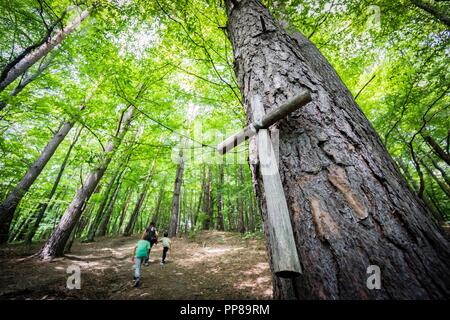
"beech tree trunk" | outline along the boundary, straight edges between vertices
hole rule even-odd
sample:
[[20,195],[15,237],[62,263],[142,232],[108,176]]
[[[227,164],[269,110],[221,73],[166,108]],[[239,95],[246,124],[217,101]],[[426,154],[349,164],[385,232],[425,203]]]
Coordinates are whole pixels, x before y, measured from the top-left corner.
[[65,246],[72,231],[82,214],[82,210],[96,188],[104,173],[108,167],[115,152],[128,130],[133,115],[134,107],[130,106],[123,113],[118,126],[117,135],[106,145],[103,158],[98,166],[87,174],[83,180],[83,184],[66,210],[57,227],[38,254],[39,257],[44,260],[50,260],[55,257],[63,255]]
[[[234,50],[235,70],[246,110],[248,124],[253,121],[252,97],[258,95],[262,98],[266,113],[278,107],[288,99],[306,88],[311,92],[312,102],[272,127],[279,130],[279,170],[290,213],[297,250],[303,269],[302,276],[290,279],[273,276],[274,297],[300,299],[413,299],[446,298],[450,296],[450,243],[436,223],[430,219],[422,202],[407,186],[377,134],[335,71],[315,46],[301,34],[290,35],[278,25],[266,8],[257,0],[226,1],[228,20],[228,33]],[[261,204],[264,227],[267,239],[268,226],[262,179],[257,162],[251,166],[258,199]],[[370,290],[367,285],[371,264],[380,267],[381,289]],[[271,264],[272,257],[268,249]]]
[[[36,71],[32,74],[22,78],[18,84],[12,91],[9,96],[14,97],[18,95],[26,86],[40,76],[45,69],[49,66],[52,60],[53,56],[52,54],[52,57],[47,58],[45,57],[42,59],[46,59],[42,64],[42,60],[41,59],[41,63]],[[7,105],[7,101],[0,101],[0,111],[4,109]]]
[[439,171],[441,175],[448,187],[450,187],[450,178],[443,168],[434,160],[432,156],[428,155],[428,157],[432,163],[435,168]]
[[154,170],[159,153],[158,153],[154,159],[153,160],[150,166],[149,171],[145,179],[140,193],[134,209],[132,213],[129,221],[124,231],[123,235],[126,236],[130,236],[132,233],[136,222],[138,218],[144,203],[145,197],[146,197],[149,185],[153,176]]
[[[238,221],[238,229],[241,234],[245,233],[244,211],[243,204],[243,197],[241,192],[239,192],[238,195],[237,201]],[[243,165],[239,163],[238,168],[238,184],[241,189],[244,185],[243,169]]]
[[64,159],[61,165],[58,173],[52,188],[46,200],[39,205],[37,213],[36,218],[33,223],[33,224],[29,230],[25,240],[27,243],[31,243],[33,238],[48,207],[48,206],[56,192],[58,186],[70,156],[71,152],[73,148],[77,142],[83,128],[80,128],[77,133],[74,139],[70,145],[68,149]]
[[424,138],[431,148],[435,151],[436,155],[442,159],[444,161],[450,166],[450,154],[444,151],[434,139],[430,136],[427,136]]
[[60,30],[53,36],[47,38],[36,48],[21,58],[20,60],[16,61],[5,70],[4,69],[0,77],[0,92],[4,90],[7,86],[15,80],[33,65],[40,59],[49,53],[52,49],[58,45],[71,33],[80,25],[82,21],[86,19],[90,13],[88,10],[85,10],[68,26]]
[[112,175],[109,180],[104,191],[103,192],[102,200],[97,210],[93,220],[89,227],[87,236],[85,242],[90,242],[94,241],[95,234],[96,232],[106,206],[109,198],[110,197],[110,193],[115,181],[116,181],[120,168],[120,167],[116,169],[116,170]]
[[156,225],[159,219],[161,208],[162,201],[164,197],[165,191],[165,186],[164,183],[160,190],[155,207],[155,209],[152,218],[150,222],[152,222]]
[[118,233],[120,233],[122,228],[123,222],[127,212],[129,204],[131,200],[133,192],[132,190],[128,190],[128,195],[122,207],[119,222],[116,231]]
[[116,187],[115,188],[111,197],[110,198],[107,208],[100,222],[96,235],[102,237],[100,236],[105,236],[107,232],[108,226],[114,206],[116,200],[121,187],[123,175],[125,170],[125,167],[117,179]]
[[178,222],[180,213],[180,195],[183,178],[184,166],[184,162],[182,158],[183,156],[180,148],[180,160],[177,166],[176,175],[174,184],[174,188],[172,200],[171,216],[168,234],[170,238],[171,237],[176,237],[177,233]]
[[223,197],[222,193],[224,178],[224,171],[223,164],[219,164],[219,179],[217,187],[217,206],[218,210],[217,219],[217,229],[221,231],[225,230],[224,229],[223,212]]
[[203,189],[204,192],[203,197],[203,212],[206,216],[203,222],[203,230],[209,230],[211,227],[211,221],[212,223],[211,215],[210,210],[211,212],[211,187],[212,173],[212,169],[209,165],[205,186]]
[[411,0],[412,3],[417,7],[425,11],[443,23],[448,27],[450,27],[450,16],[446,14],[434,6],[421,0]]
[[3,243],[7,241],[9,232],[10,225],[14,215],[14,213],[20,201],[40,174],[57,149],[60,144],[74,125],[74,121],[70,121],[62,124],[62,125],[57,131],[43,150],[39,157],[35,161],[28,170],[24,176],[14,189],[9,194],[0,206],[0,243]]
[[450,199],[450,187],[447,185],[436,176],[431,168],[422,160],[420,162],[424,168],[425,168],[428,173],[439,186],[449,199]]

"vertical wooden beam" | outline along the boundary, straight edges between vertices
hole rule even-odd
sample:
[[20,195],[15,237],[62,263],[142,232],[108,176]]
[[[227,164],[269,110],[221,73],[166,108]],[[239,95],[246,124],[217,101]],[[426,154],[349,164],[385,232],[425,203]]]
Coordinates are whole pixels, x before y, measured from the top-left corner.
[[[262,129],[258,131],[257,142],[259,166],[263,181],[264,193],[267,209],[268,223],[269,229],[268,229],[270,245],[272,256],[274,271],[277,276],[289,278],[299,276],[302,272],[294,238],[290,216],[278,168],[277,161],[268,129]],[[261,101],[261,97],[256,95],[252,100],[252,105],[255,121],[261,120],[265,114],[264,108]]]

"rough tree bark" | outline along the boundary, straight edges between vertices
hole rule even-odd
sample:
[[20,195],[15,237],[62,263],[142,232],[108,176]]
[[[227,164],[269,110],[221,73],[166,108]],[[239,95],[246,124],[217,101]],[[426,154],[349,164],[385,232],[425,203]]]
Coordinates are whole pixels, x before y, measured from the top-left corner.
[[2,72],[0,76],[0,92],[4,90],[7,86],[15,80],[40,59],[49,53],[52,49],[58,45],[71,33],[89,16],[90,12],[91,11],[85,10],[76,17],[70,25],[60,30],[53,36],[49,36],[36,48],[22,57],[12,65]]
[[64,122],[54,135],[38,157],[28,170],[24,176],[14,189],[10,192],[6,198],[0,206],[0,243],[7,242],[10,225],[14,215],[14,213],[20,201],[40,174],[59,146],[74,125],[74,121],[67,121],[69,122]]
[[70,145],[67,151],[64,159],[61,165],[54,183],[50,192],[48,195],[46,200],[39,205],[36,217],[33,224],[29,230],[25,240],[27,243],[31,243],[33,238],[48,207],[48,206],[56,192],[58,186],[63,174],[70,156],[71,152],[73,148],[77,142],[82,130],[82,126],[76,134],[74,139]]
[[132,119],[134,107],[130,105],[123,113],[118,126],[117,132],[113,139],[109,142],[105,148],[102,160],[98,166],[88,173],[83,180],[83,184],[76,194],[69,206],[66,210],[57,227],[38,254],[39,257],[44,260],[50,260],[55,257],[63,255],[65,246],[72,231],[79,219],[82,213],[83,208],[91,196],[109,165],[116,150],[127,132]]
[[174,184],[174,188],[172,200],[171,216],[168,234],[170,238],[171,237],[175,237],[177,233],[178,222],[179,218],[180,210],[180,194],[183,178],[184,167],[184,163],[182,151],[180,147],[180,154],[179,161],[177,165],[176,175]]
[[[262,97],[266,113],[278,107],[289,98],[306,88],[311,92],[314,101],[275,125],[279,130],[279,168],[291,217],[297,249],[302,264],[303,274],[295,279],[285,279],[273,276],[274,298],[323,299],[383,299],[448,298],[450,294],[450,244],[435,222],[428,218],[425,207],[402,178],[379,137],[334,70],[315,46],[301,34],[290,35],[278,25],[266,8],[257,0],[226,0],[228,23],[227,27],[234,53],[236,74],[246,110],[248,123],[253,122],[252,97],[257,94]],[[267,217],[261,175],[255,162],[251,167],[258,199],[261,203],[265,231],[267,237]],[[367,286],[367,267],[377,264],[381,270],[381,290],[369,290]]]

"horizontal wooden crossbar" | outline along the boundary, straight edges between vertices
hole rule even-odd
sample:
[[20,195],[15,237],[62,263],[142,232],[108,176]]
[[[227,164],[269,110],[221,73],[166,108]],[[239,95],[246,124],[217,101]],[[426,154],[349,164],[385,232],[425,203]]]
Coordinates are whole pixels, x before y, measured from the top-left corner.
[[266,129],[278,121],[282,119],[291,113],[297,110],[308,103],[312,100],[310,92],[305,90],[293,98],[288,100],[288,101],[278,108],[270,113],[264,116],[260,121],[256,121],[252,123],[239,132],[231,136],[217,146],[218,152],[223,155],[247,139],[253,136],[261,129]]

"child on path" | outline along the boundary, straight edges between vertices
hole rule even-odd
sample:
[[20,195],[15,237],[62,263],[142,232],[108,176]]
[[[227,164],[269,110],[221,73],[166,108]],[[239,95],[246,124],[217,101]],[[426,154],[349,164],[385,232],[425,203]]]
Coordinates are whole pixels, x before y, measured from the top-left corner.
[[146,240],[147,236],[146,232],[142,237],[137,243],[133,250],[132,259],[131,259],[134,264],[134,278],[133,276],[134,283],[133,287],[138,287],[140,284],[140,277],[141,265],[143,262],[148,256],[151,247],[150,242]]
[[171,241],[168,237],[168,233],[166,232],[165,231],[163,239],[162,237],[160,241],[161,242],[163,246],[163,250],[162,257],[160,264],[163,265],[165,264],[165,261],[167,253],[171,246]]

